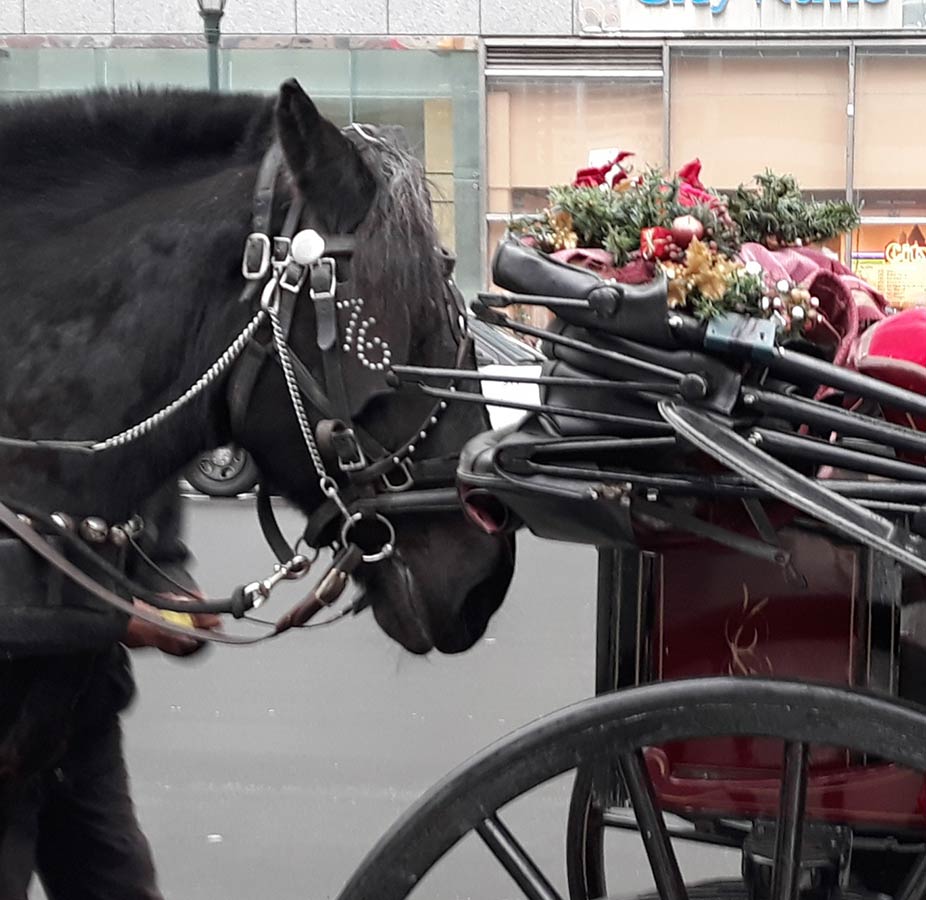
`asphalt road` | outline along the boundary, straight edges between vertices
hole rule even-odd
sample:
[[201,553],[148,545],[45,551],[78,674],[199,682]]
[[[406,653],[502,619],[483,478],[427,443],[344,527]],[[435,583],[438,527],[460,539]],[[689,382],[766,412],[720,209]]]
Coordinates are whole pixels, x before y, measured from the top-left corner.
[[[147,651],[135,655],[140,698],[126,722],[128,752],[139,814],[155,851],[165,893],[171,898],[241,900],[333,897],[376,839],[420,793],[477,750],[526,721],[593,693],[594,550],[549,543],[521,537],[515,584],[485,639],[463,656],[416,658],[404,652],[381,632],[368,614],[313,632],[295,634],[256,648],[216,648],[199,662],[178,662]],[[269,573],[270,555],[263,545],[250,501],[188,501],[190,543],[197,555],[197,577],[214,593]],[[426,894],[433,897],[514,896],[515,891],[479,845],[466,848],[436,875]],[[555,785],[514,820],[555,872],[561,869],[562,822],[567,785]],[[294,531],[299,519],[290,513],[282,518]]]
[[[313,632],[295,633],[255,648],[214,648],[194,661],[178,661],[149,650],[134,653],[139,699],[125,720],[128,759],[140,819],[154,849],[162,886],[167,900],[298,900],[334,897],[375,841],[420,794],[475,752],[528,721],[593,693],[595,550],[547,542],[521,534],[515,583],[484,639],[468,653],[453,657],[413,657],[388,640],[368,613]],[[190,543],[197,556],[196,575],[206,590],[218,594],[270,572],[271,558],[262,541],[250,500],[188,500]],[[505,820],[565,896],[563,840],[570,781],[561,779],[506,810]],[[415,896],[444,900],[522,896],[476,838],[469,838],[427,878]],[[618,833],[607,844],[609,864],[617,867],[619,893],[627,898],[653,886],[637,835]],[[696,845],[676,848],[685,874],[714,875],[715,862]],[[298,534],[298,517],[284,508],[280,518],[291,534]],[[717,860],[731,874],[739,860]],[[45,900],[37,885],[34,900]],[[281,610],[287,596],[273,602]]]

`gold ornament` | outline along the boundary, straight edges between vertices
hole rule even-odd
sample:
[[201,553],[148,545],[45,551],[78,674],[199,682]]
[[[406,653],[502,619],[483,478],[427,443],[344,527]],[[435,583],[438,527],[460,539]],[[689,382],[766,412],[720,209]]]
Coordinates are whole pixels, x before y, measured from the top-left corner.
[[563,211],[548,212],[547,217],[553,232],[553,242],[556,250],[575,249],[578,245],[578,237],[573,228],[573,220],[570,213]]

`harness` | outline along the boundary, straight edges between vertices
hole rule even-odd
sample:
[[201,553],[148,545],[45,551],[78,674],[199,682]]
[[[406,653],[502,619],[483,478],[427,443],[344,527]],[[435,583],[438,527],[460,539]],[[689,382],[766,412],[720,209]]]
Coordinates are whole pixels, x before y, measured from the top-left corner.
[[[125,445],[150,432],[227,374],[227,399],[233,434],[244,428],[255,387],[268,362],[280,366],[294,414],[324,500],[309,518],[300,543],[316,549],[328,545],[335,550],[331,565],[306,598],[278,620],[267,634],[245,637],[183,626],[132,604],[134,596],[163,611],[228,613],[239,619],[261,606],[279,582],[305,577],[314,561],[288,544],[276,520],[265,485],[258,492],[257,510],[263,535],[279,561],[270,577],[237,588],[229,598],[204,600],[178,588],[190,601],[176,602],[133,582],[102,547],[134,548],[142,561],[157,570],[134,540],[139,523],[111,526],[97,519],[74,523],[66,515],[0,504],[0,524],[65,578],[118,613],[142,619],[163,630],[208,641],[230,644],[253,644],[305,623],[340,596],[351,573],[360,565],[385,561],[395,550],[395,530],[388,515],[459,510],[459,498],[455,486],[457,456],[420,458],[420,447],[438,423],[449,401],[437,400],[415,430],[396,448],[390,451],[353,420],[343,361],[352,352],[365,369],[381,374],[389,390],[399,386],[387,376],[392,356],[388,344],[366,334],[371,320],[363,315],[363,299],[340,297],[339,290],[355,249],[354,235],[324,235],[301,227],[304,204],[294,193],[279,235],[271,234],[276,188],[284,157],[276,141],[261,161],[254,193],[251,224],[242,259],[242,275],[246,283],[237,301],[254,309],[253,317],[221,356],[183,395],[135,426],[102,441],[37,441],[0,437],[0,446],[94,454]],[[458,349],[454,367],[464,368],[473,351],[464,302],[452,278],[453,257],[443,252],[443,309]],[[290,345],[291,329],[298,303],[311,302],[316,326],[315,340],[322,360],[322,380],[317,379]],[[358,125],[344,130],[361,152],[379,139]],[[85,565],[122,590],[122,597],[63,554],[62,541]],[[339,312],[349,321],[345,329],[339,328]],[[334,618],[360,610],[359,603]]]

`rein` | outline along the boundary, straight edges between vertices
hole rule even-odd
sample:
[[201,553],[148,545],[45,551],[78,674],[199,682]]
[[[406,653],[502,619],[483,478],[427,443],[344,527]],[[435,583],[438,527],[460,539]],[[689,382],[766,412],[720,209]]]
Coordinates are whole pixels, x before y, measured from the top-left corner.
[[[276,520],[267,491],[261,485],[257,504],[261,530],[279,562],[269,577],[237,588],[230,598],[205,600],[188,593],[190,601],[177,602],[135,584],[121,570],[92,549],[91,543],[107,541],[136,548],[142,561],[160,573],[123,528],[88,519],[77,526],[61,513],[46,515],[0,502],[0,524],[76,585],[118,611],[143,620],[167,632],[223,644],[254,644],[306,624],[315,614],[337,600],[357,566],[383,561],[394,553],[395,530],[387,515],[458,510],[459,500],[455,485],[457,457],[415,459],[415,454],[447,407],[447,399],[436,402],[420,425],[398,449],[390,451],[353,423],[341,357],[353,347],[363,367],[387,373],[392,355],[387,343],[375,338],[382,359],[374,362],[365,353],[373,344],[363,341],[367,320],[361,320],[363,299],[338,299],[338,265],[348,263],[354,251],[353,235],[324,237],[312,230],[300,230],[303,206],[301,198],[293,197],[280,235],[270,235],[275,189],[283,153],[275,141],[260,164],[253,200],[252,225],[243,253],[242,274],[246,283],[237,301],[256,308],[253,316],[221,356],[177,399],[136,425],[101,441],[25,440],[0,436],[0,446],[93,454],[129,444],[148,434],[229,372],[227,393],[233,433],[244,424],[252,393],[264,364],[271,359],[281,368],[294,415],[325,500],[310,516],[301,541],[315,548],[328,542],[336,552],[328,569],[307,596],[273,625],[272,631],[251,638],[180,625],[139,607],[95,580],[47,540],[42,531],[61,536],[84,561],[102,571],[126,593],[164,611],[228,613],[240,619],[261,605],[281,581],[303,578],[311,569],[312,561],[289,546]],[[306,295],[313,305],[316,322],[316,342],[322,356],[324,387],[288,344],[298,299]],[[452,279],[453,259],[444,254],[443,302],[452,334],[458,346],[455,368],[462,369],[473,349],[463,300]],[[378,139],[356,126],[347,132],[353,141],[374,142]],[[350,316],[346,332],[340,335],[338,311]],[[304,402],[309,402],[318,420],[314,430]],[[359,609],[356,605],[320,625]]]

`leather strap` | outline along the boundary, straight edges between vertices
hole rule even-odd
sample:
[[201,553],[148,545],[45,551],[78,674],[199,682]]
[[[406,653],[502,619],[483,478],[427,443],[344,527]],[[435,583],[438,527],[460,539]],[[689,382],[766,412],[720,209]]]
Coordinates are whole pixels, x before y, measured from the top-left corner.
[[263,536],[280,563],[285,563],[297,556],[295,550],[291,547],[283,534],[275,515],[268,490],[265,483],[261,481],[257,495],[256,505],[258,517]]
[[15,512],[0,501],[0,524],[7,529],[68,579],[101,601],[131,617],[138,618],[166,632],[208,642],[235,645],[257,644],[275,635],[271,633],[255,637],[231,635],[204,629],[186,627],[172,623],[156,613],[147,611],[104,587],[70,561],[30,526],[20,520]]

